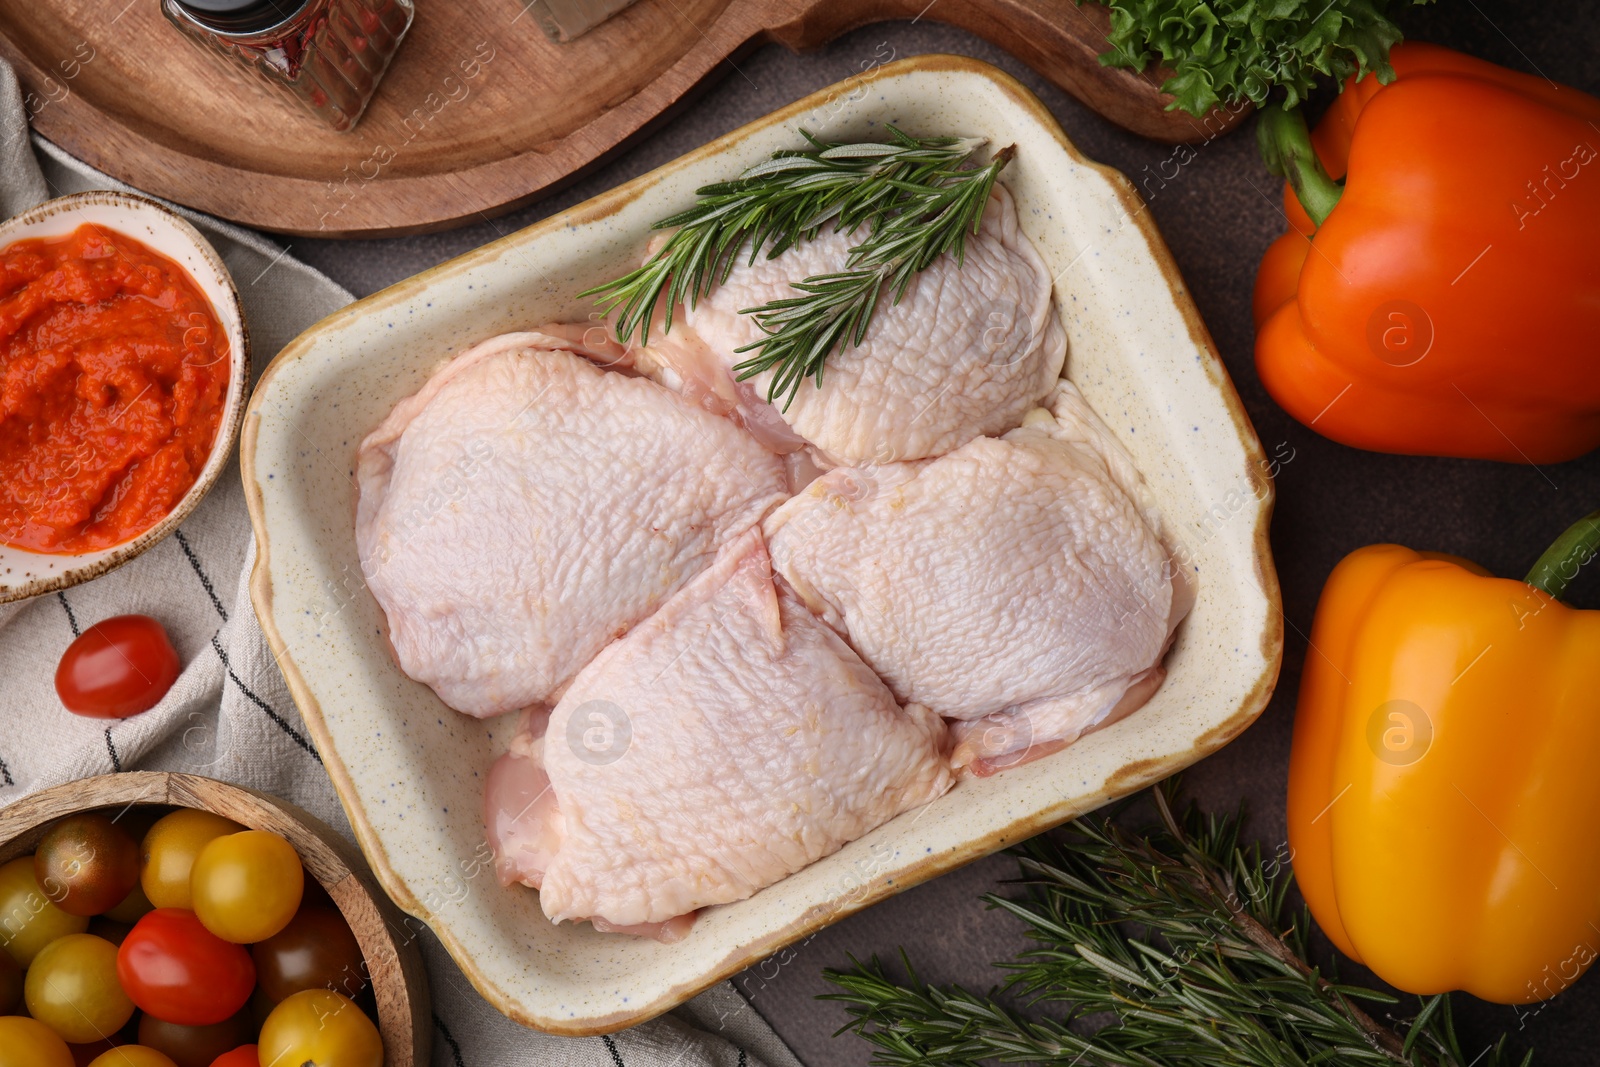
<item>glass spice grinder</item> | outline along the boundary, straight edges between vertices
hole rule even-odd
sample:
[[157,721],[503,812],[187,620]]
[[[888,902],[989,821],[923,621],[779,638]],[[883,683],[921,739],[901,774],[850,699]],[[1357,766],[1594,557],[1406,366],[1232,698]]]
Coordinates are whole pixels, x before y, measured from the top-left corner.
[[292,97],[335,131],[348,131],[358,122],[414,17],[413,0],[162,0],[162,10],[169,21],[205,50],[254,73],[255,78]]

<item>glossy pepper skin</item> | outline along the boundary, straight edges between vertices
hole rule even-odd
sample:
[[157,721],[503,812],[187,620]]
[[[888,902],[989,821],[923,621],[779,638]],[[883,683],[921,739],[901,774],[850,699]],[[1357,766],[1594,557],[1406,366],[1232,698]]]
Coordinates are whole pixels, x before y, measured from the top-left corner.
[[1559,993],[1586,970],[1600,948],[1600,611],[1575,610],[1525,582],[1495,578],[1470,562],[1389,544],[1355,550],[1331,573],[1317,609],[1299,697],[1290,765],[1288,824],[1296,878],[1317,922],[1338,948],[1402,990],[1422,995],[1461,988],[1494,1003],[1527,1003]]
[[1396,79],[1385,87],[1372,77],[1350,82],[1312,135],[1312,146],[1330,176],[1346,180],[1338,201],[1318,228],[1286,184],[1283,206],[1293,228],[1270,247],[1260,267],[1254,294],[1257,371],[1270,394],[1295,418],[1333,440],[1369,450],[1541,464],[1575,458],[1600,444],[1600,106],[1596,97],[1434,46],[1407,42],[1391,50]]

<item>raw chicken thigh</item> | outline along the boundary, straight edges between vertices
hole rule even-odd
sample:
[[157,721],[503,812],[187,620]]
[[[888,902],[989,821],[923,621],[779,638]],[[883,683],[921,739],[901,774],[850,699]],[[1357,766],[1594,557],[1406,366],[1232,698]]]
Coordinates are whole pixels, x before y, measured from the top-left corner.
[[977,236],[968,238],[963,266],[945,255],[913,279],[898,306],[884,293],[863,343],[829,355],[820,387],[807,378],[785,411],[765,403],[771,372],[735,383],[733,367],[752,356],[735,350],[766,335],[744,310],[797,294],[790,282],[845,269],[848,250],[865,237],[828,231],[774,259],[740,260],[728,280],[675,320],[672,331],[630,354],[637,368],[713,411],[731,414],[777,452],[794,452],[809,442],[827,465],[860,465],[943,455],[982,434],[999,434],[1016,427],[1060,379],[1067,339],[1052,305],[1052,274],[1019,227],[1010,193],[997,184]]
[[542,909],[554,921],[591,919],[604,928],[674,938],[697,908],[741,900],[841,847],[898,814],[940,796],[952,783],[942,751],[946,730],[938,717],[920,707],[900,708],[887,688],[831,630],[774,584],[760,531],[753,529],[724,548],[715,563],[650,618],[600,654],[573,682],[544,725],[537,714],[490,776],[487,819],[501,880],[539,886]]
[[357,542],[364,578],[385,613],[400,667],[455,709],[480,717],[549,703],[578,670],[712,562],[721,543],[748,528],[785,495],[784,463],[742,430],[650,381],[599,368],[583,356],[616,359],[622,350],[597,351],[550,333],[517,333],[488,340],[453,360],[394,411],[361,445],[358,458]]
[[1070,384],[1062,382],[1049,402],[1003,438],[980,438],[935,461],[830,471],[771,515],[764,524],[776,569],[811,609],[837,628],[902,701],[914,701],[957,720],[953,764],[981,774],[1058,749],[1086,731],[1143,704],[1163,679],[1159,661],[1192,599],[1187,580],[1176,571],[1132,462]]

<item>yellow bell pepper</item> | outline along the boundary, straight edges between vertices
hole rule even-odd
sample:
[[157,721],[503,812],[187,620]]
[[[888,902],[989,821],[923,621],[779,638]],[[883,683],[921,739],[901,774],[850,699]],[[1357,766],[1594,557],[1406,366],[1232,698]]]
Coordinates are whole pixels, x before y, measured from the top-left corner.
[[1329,576],[1316,612],[1299,697],[1290,766],[1288,825],[1295,873],[1314,918],[1339,949],[1403,991],[1424,995],[1459,989],[1501,1004],[1542,1000],[1569,986],[1600,954],[1600,611],[1575,610],[1559,602],[1567,584],[1600,546],[1600,511],[1567,530],[1523,581],[1497,578],[1466,560],[1389,545],[1364,547],[1348,555]]

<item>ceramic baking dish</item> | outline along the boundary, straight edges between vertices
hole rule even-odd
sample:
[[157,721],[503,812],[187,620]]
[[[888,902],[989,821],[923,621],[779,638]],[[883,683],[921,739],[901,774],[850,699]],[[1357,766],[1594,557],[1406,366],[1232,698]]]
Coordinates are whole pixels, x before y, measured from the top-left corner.
[[[1278,675],[1282,634],[1278,587],[1268,545],[1272,482],[1258,441],[1155,226],[1126,178],[1081,156],[1040,102],[1008,75],[970,58],[927,56],[887,65],[796,103],[630,183],[367,298],[323,321],[292,343],[267,371],[248,410],[242,441],[243,475],[258,546],[252,589],[256,610],[373,869],[400,906],[429,924],[487,1000],[522,1024],[560,1033],[589,1034],[619,1029],[659,1013],[825,924],[1153,782],[1227,743],[1263,709]],[[1019,150],[1003,179],[1016,198],[1021,225],[1056,273],[1055,294],[1071,342],[1066,372],[1135,457],[1170,527],[1198,568],[1198,599],[1168,658],[1168,680],[1145,709],[1051,757],[958,788],[748,900],[704,911],[687,939],[673,946],[546,921],[533,890],[496,884],[479,810],[485,774],[514,731],[514,716],[481,722],[456,714],[398,670],[386,643],[384,617],[363,583],[353,535],[355,451],[363,435],[455,353],[493,334],[591,314],[579,292],[636,264],[654,221],[690,205],[696,187],[728,178],[777,149],[799,146],[801,127],[835,140],[875,138],[889,122],[917,135],[981,135]]]

